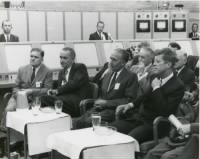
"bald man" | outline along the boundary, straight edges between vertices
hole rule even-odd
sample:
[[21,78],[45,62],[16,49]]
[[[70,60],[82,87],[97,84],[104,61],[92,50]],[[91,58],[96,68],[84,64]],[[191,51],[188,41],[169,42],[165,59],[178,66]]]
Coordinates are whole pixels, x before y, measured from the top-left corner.
[[194,81],[194,73],[191,69],[186,66],[187,60],[187,55],[186,51],[182,50],[177,50],[176,53],[178,61],[176,62],[175,66],[174,66],[177,72],[177,76],[181,79],[184,84],[186,89],[189,90]]
[[9,20],[5,20],[2,22],[2,26],[3,34],[0,35],[0,42],[19,42],[19,37],[15,35],[11,34],[12,26],[11,22]]

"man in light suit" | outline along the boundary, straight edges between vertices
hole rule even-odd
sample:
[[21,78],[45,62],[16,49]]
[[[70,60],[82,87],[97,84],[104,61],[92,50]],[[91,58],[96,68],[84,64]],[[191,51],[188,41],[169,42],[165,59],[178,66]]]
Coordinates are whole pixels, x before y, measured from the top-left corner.
[[97,31],[91,34],[90,35],[89,40],[112,40],[110,36],[107,34],[109,33],[103,32],[104,26],[104,22],[102,21],[98,21],[97,24]]
[[149,92],[146,92],[135,100],[130,103],[123,105],[118,106],[116,110],[117,115],[126,113],[128,110],[132,110],[132,114],[129,114],[129,116],[124,115],[124,118],[114,122],[110,125],[117,127],[117,131],[128,134],[136,139],[141,143],[148,140],[152,140],[153,136],[153,121],[156,117],[161,116],[167,117],[171,114],[175,113],[184,93],[184,88],[183,84],[180,79],[175,76],[173,72],[173,66],[177,60],[174,52],[170,48],[166,48],[159,51],[155,57],[153,66],[149,75],[150,84],[149,87],[150,87]]
[[94,107],[74,122],[75,129],[76,128],[88,127],[91,126],[91,119],[90,117],[92,112],[100,112],[102,121],[111,122],[115,119],[115,110],[117,105],[121,104],[125,104],[132,100],[136,99],[138,87],[138,83],[136,74],[129,72],[125,67],[125,65],[128,60],[129,56],[127,52],[123,49],[117,49],[115,50],[114,50],[110,57],[110,63],[109,63],[111,71],[108,72],[103,78],[98,99],[93,100],[92,99],[90,104],[94,105]]
[[8,20],[4,20],[2,23],[3,34],[0,35],[0,42],[19,42],[19,37],[15,35],[11,34],[12,26],[11,22]]
[[30,99],[32,96],[39,95],[39,96],[47,93],[47,90],[51,88],[52,86],[52,74],[50,70],[43,64],[42,63],[44,56],[44,51],[38,48],[34,48],[31,50],[30,59],[30,64],[27,65],[20,68],[19,69],[17,76],[16,83],[16,88],[13,89],[13,94],[9,101],[7,106],[6,108],[6,112],[15,110],[17,106],[16,103],[16,95],[18,91],[23,90],[26,92],[28,98]]
[[64,105],[63,106],[63,112],[70,114],[73,117],[78,116],[80,115],[79,104],[81,100],[91,97],[91,92],[89,89],[89,78],[86,66],[84,64],[80,63],[75,63],[75,57],[76,55],[74,49],[67,47],[66,47],[61,50],[60,55],[60,63],[63,69],[59,72],[59,75],[57,84],[54,89],[48,91],[48,96],[42,96],[42,105],[45,106],[54,106],[54,102],[57,100],[62,100]]

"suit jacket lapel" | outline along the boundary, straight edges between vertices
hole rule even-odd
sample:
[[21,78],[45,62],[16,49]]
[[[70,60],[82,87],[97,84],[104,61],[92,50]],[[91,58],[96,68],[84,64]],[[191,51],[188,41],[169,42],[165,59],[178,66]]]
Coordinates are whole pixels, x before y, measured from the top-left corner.
[[4,34],[1,34],[1,40],[2,42],[6,42],[6,40]]
[[68,76],[68,82],[70,80],[74,71],[75,63],[73,63],[71,67],[71,69]]
[[[114,87],[116,83],[117,83],[123,78],[125,71],[125,69],[123,69],[118,76],[115,81],[110,87],[109,91],[108,91],[109,93],[112,89],[113,90]],[[111,73],[111,75],[112,75],[112,74]],[[109,82],[110,84],[110,81]]]
[[32,83],[35,83],[40,77],[43,71],[44,67],[44,65],[42,63],[38,71],[35,76],[34,81],[33,79]]

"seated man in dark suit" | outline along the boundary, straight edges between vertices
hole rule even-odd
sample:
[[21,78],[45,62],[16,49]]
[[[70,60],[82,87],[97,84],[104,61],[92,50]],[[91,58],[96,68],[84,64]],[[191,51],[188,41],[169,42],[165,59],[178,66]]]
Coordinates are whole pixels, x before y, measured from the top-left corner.
[[125,67],[125,65],[128,60],[128,53],[123,49],[117,49],[111,54],[110,59],[110,63],[109,63],[111,71],[104,76],[100,90],[99,98],[95,100],[93,100],[90,104],[94,105],[95,106],[74,122],[75,124],[74,123],[75,128],[80,128],[87,127],[91,126],[91,113],[98,112],[100,112],[102,121],[111,122],[115,120],[115,110],[117,105],[121,104],[125,104],[136,98],[138,89],[138,83],[136,74],[129,72]]
[[80,63],[76,63],[74,62],[76,54],[75,53],[74,49],[67,47],[66,47],[61,50],[60,55],[60,63],[63,69],[59,72],[58,82],[56,88],[52,90],[48,90],[49,94],[48,96],[42,96],[41,100],[43,106],[54,106],[54,102],[58,99],[63,101],[63,112],[70,114],[72,117],[80,115],[79,106],[80,101],[86,98],[90,97],[89,84],[89,79],[87,69],[85,65]]
[[197,23],[193,23],[192,26],[192,32],[189,33],[189,38],[192,38],[192,40],[199,40],[198,26],[198,24]]
[[[182,82],[174,75],[173,70],[173,66],[177,60],[174,52],[170,48],[166,48],[159,51],[155,57],[153,66],[148,76],[150,81],[150,88],[148,92],[146,92],[140,96],[138,96],[136,100],[134,100],[130,103],[123,105],[118,106],[116,110],[116,114],[118,115],[126,113],[129,109],[129,115],[124,115],[123,114],[124,118],[114,122],[110,125],[117,127],[117,131],[130,135],[136,139],[141,143],[148,140],[152,140],[153,136],[153,121],[156,117],[161,116],[168,117],[170,114],[175,113],[184,93],[184,87]],[[131,109],[133,110],[132,114],[130,113]],[[132,109],[137,108],[139,109]]]
[[104,30],[104,22],[102,21],[98,21],[97,24],[97,31],[91,34],[90,35],[89,40],[112,40],[111,36],[107,33],[102,31]]
[[47,93],[47,90],[51,88],[52,86],[52,74],[50,70],[43,64],[42,63],[44,56],[44,51],[38,48],[33,48],[31,51],[30,60],[30,64],[27,65],[20,68],[19,69],[17,76],[16,83],[16,88],[13,89],[13,95],[8,102],[8,104],[6,108],[6,112],[15,110],[17,106],[16,103],[16,95],[18,91],[22,90],[26,92],[28,98],[30,99],[35,95],[42,95]]
[[12,25],[10,21],[8,20],[4,20],[2,23],[3,34],[0,35],[0,42],[19,42],[19,37],[15,35],[11,34]]
[[182,50],[177,50],[179,51],[176,51],[178,61],[176,62],[175,66],[174,66],[177,72],[177,76],[181,79],[184,84],[186,89],[189,90],[191,86],[194,82],[195,77],[194,73],[191,69],[186,66],[187,60],[187,54],[186,52]]

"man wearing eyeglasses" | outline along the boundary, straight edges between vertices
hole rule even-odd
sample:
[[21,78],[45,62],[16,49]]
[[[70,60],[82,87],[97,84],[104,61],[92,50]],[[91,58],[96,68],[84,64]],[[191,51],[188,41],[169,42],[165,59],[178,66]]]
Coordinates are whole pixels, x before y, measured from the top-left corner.
[[42,63],[43,61],[44,55],[44,51],[38,48],[34,48],[31,50],[30,57],[30,64],[27,65],[20,68],[19,69],[17,76],[16,83],[16,88],[13,89],[13,94],[9,101],[5,111],[12,111],[16,109],[18,107],[16,103],[16,96],[18,91],[23,90],[26,94],[29,100],[32,96],[37,95],[42,95],[47,93],[47,90],[51,88],[52,86],[52,74],[50,70]]

